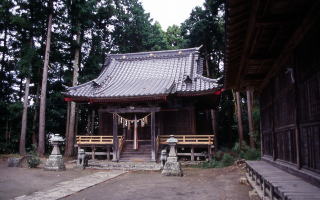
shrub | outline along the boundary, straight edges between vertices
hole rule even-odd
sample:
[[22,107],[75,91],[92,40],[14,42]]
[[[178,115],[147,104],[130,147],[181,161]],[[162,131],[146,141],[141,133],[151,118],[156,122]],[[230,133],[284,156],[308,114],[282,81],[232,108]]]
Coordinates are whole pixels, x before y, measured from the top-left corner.
[[246,160],[258,160],[260,157],[260,152],[259,150],[250,148],[251,149],[249,149],[245,152],[243,153],[242,158]]
[[234,158],[231,154],[227,153],[223,153],[221,152],[218,154],[223,155],[221,159],[219,161],[216,157],[214,158],[210,161],[204,162],[200,164],[197,166],[195,167],[204,168],[221,168],[229,166],[233,164],[234,162]]
[[36,148],[38,148],[34,145],[32,145],[31,149],[29,151],[29,155],[27,159],[27,163],[29,168],[36,168],[41,162],[41,161],[36,151]]
[[258,149],[251,148],[244,142],[240,150],[240,146],[238,142],[237,142],[232,149],[233,152],[239,156],[236,157],[241,158],[242,158],[246,160],[256,160],[260,159],[260,150]]
[[40,163],[41,162],[39,157],[35,155],[31,155],[30,158],[29,156],[27,162],[29,167],[32,168],[36,168]]
[[226,167],[232,165],[234,162],[234,157],[233,157],[229,154],[224,154],[222,159],[220,163],[221,167]]

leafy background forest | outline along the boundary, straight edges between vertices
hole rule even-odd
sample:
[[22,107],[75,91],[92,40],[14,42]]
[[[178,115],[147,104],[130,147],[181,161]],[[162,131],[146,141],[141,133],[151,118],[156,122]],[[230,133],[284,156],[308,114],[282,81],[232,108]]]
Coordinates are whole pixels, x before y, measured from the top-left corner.
[[[41,85],[43,78],[48,20],[52,13],[52,29],[50,54],[48,69],[48,78],[46,94],[45,119],[45,133],[58,133],[65,136],[66,130],[67,104],[64,100],[61,92],[65,91],[66,86],[72,86],[74,62],[79,62],[79,77],[78,82],[82,83],[97,77],[108,53],[125,53],[156,50],[162,50],[195,47],[202,45],[201,54],[206,60],[206,76],[216,78],[223,77],[224,26],[224,5],[222,0],[206,0],[203,6],[194,8],[187,19],[180,26],[174,25],[163,30],[158,22],[154,21],[146,11],[138,0],[50,0],[46,1],[34,0],[2,0],[0,4],[0,66],[0,153],[11,153],[18,152],[21,131],[24,96],[28,80],[30,81],[30,91],[28,97],[28,103],[26,121],[26,148],[30,150],[32,146],[38,144]],[[217,115],[219,136],[218,140],[221,147],[231,147],[237,140],[237,127],[234,112],[234,99],[232,91],[224,91],[221,97],[221,101]],[[78,132],[84,132],[88,117],[86,108],[79,106],[77,110],[78,120]],[[246,110],[243,108],[244,133],[248,133]],[[256,108],[254,113],[257,124],[259,114]],[[241,106],[245,106],[246,97],[242,96]],[[248,134],[244,137],[248,141]]]

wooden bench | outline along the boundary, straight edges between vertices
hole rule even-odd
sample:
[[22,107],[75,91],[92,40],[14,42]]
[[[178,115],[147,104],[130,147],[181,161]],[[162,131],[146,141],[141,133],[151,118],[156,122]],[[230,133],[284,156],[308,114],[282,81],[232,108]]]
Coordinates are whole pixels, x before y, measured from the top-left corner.
[[267,162],[263,161],[246,161],[247,176],[248,180],[252,186],[256,189],[259,195],[262,199],[266,197],[272,200],[275,199],[288,200],[286,199],[295,200],[301,199],[306,200],[311,200],[320,199],[320,188],[309,183],[298,177],[288,173],[274,166]]
[[[177,146],[180,147],[190,147],[190,153],[184,152],[186,153],[178,152],[177,155],[180,156],[190,156],[191,161],[194,161],[195,156],[196,157],[206,157],[210,159],[211,159],[212,154],[212,150],[214,142],[214,135],[174,135],[174,136],[178,141]],[[169,144],[165,141],[170,138],[170,135],[159,135],[157,138],[157,148],[161,146]],[[195,147],[204,147],[208,148],[208,153],[195,153]]]
[[[108,136],[102,135],[98,136],[90,135],[79,135],[77,136],[76,137],[76,144],[75,146],[79,148],[84,147],[89,147],[91,148],[91,152],[85,152],[86,155],[90,155],[94,160],[96,155],[105,155],[107,156],[107,160],[110,160],[110,155],[113,144],[113,136]],[[119,144],[119,150],[121,151],[123,147],[124,143],[124,139],[123,136],[118,136]],[[106,148],[106,152],[96,152],[96,148],[98,147],[102,147]]]

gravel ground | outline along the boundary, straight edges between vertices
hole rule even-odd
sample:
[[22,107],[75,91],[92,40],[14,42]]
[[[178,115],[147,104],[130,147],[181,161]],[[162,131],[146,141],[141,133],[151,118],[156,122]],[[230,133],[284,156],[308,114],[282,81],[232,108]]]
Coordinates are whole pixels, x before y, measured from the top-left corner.
[[45,171],[40,168],[33,169],[25,168],[7,167],[7,163],[6,160],[0,160],[0,200],[5,199],[11,199],[15,197],[27,194],[30,194],[37,191],[49,188],[57,183],[64,181],[69,180],[96,172],[98,170],[87,170],[73,169],[73,165],[66,165],[67,169],[66,171],[58,172],[49,171]]
[[215,169],[206,169],[184,168],[184,177],[164,177],[158,172],[147,172],[145,171],[131,172],[79,192],[65,198],[65,200],[89,200],[93,199],[98,200],[102,199],[115,200],[145,200],[156,199],[162,200],[166,199],[175,200],[238,200],[245,200],[249,199],[248,195],[249,187],[245,185],[241,185],[239,182],[240,177],[244,176],[242,172],[236,167],[227,167],[229,168]]
[[[115,200],[150,200],[148,199],[193,200],[245,200],[250,198],[248,196],[249,186],[239,184],[239,179],[245,175],[238,167],[232,166],[226,168],[214,169],[183,168],[184,173],[184,177],[167,177],[161,176],[160,172],[141,171],[131,172],[125,174],[74,194],[67,197],[64,199],[85,200],[93,199],[96,200],[102,199]],[[45,171],[40,168],[35,169],[21,168],[15,168],[7,167],[7,160],[0,160],[0,200],[5,199],[11,199],[18,196],[30,194],[37,191],[47,189],[60,182],[91,174],[102,170],[85,169],[87,170],[73,169],[74,164],[66,164],[67,170],[60,172]]]

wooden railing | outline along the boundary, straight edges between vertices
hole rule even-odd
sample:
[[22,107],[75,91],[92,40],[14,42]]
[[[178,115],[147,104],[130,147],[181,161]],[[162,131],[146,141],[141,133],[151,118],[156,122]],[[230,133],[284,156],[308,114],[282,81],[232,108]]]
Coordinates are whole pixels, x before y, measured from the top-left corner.
[[[174,137],[178,140],[178,144],[187,145],[213,145],[214,141],[214,135],[174,135]],[[160,144],[167,144],[166,140],[171,137],[169,136],[171,135],[159,135],[157,139],[157,143]]]
[[[113,144],[113,136],[76,136],[76,141],[78,145],[100,145],[109,144]],[[119,147],[121,145],[123,145],[123,136],[118,136],[119,143]]]

